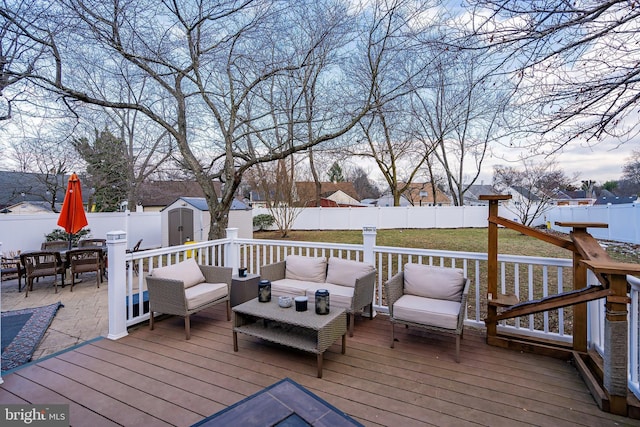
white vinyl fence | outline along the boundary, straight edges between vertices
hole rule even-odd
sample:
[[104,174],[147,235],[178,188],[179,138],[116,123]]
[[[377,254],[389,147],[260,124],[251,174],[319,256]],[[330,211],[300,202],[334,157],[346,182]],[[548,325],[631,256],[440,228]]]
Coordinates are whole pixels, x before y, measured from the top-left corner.
[[[357,230],[372,226],[378,229],[478,228],[487,227],[487,206],[437,207],[412,207],[317,208],[300,208],[293,225],[292,230]],[[569,232],[569,228],[556,227],[554,222],[599,222],[608,224],[608,228],[592,228],[588,230],[595,238],[640,244],[640,203],[620,205],[594,206],[560,206],[547,212],[540,222],[549,224],[558,231]],[[109,231],[119,230],[127,232],[130,246],[143,238],[143,248],[153,248],[162,246],[162,221],[160,212],[117,212],[113,213],[88,213],[89,228],[93,238],[104,238]],[[58,214],[0,215],[0,239],[5,253],[38,249],[46,234],[58,228],[57,224]],[[504,218],[513,219],[513,213],[501,206],[498,214]],[[268,209],[257,208],[252,211],[253,216],[270,213]]]
[[572,229],[565,227],[560,227],[555,225],[556,222],[592,222],[609,224],[607,228],[589,228],[588,232],[597,239],[611,240],[615,241],[640,244],[640,203],[635,203],[631,204],[587,206],[557,206],[546,214],[546,219],[554,230],[560,231],[568,233]]
[[[114,212],[112,213],[87,213],[88,227],[91,238],[105,238],[108,232],[118,230],[126,232],[131,246],[143,238],[142,248],[161,247],[161,219],[160,212]],[[13,215],[0,215],[0,241],[2,245],[2,251],[7,254],[23,251],[40,249],[41,243],[45,241],[45,236],[56,229],[63,229],[57,225],[59,214],[53,213],[49,214]]]

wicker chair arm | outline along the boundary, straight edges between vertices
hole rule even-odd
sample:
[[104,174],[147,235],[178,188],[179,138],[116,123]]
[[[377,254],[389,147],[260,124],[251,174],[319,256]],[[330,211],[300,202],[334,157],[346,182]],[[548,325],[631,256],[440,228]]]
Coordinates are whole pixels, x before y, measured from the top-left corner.
[[385,283],[385,288],[386,300],[389,311],[391,317],[393,317],[393,304],[403,295],[404,281],[404,273],[401,271],[395,275]]
[[266,265],[261,266],[260,273],[261,279],[273,281],[280,280],[285,278],[286,264],[285,260],[277,263]]
[[199,265],[200,269],[203,274],[205,278],[205,282],[210,283],[225,283],[229,286],[231,285],[232,277],[232,268],[227,267],[215,266],[211,266]]
[[186,311],[186,301],[183,281],[177,280],[155,278],[151,276],[147,276],[146,280],[149,297],[150,310],[168,314],[183,315]]
[[457,331],[459,334],[462,330],[465,316],[469,290],[470,284],[470,280],[465,278],[465,283],[461,298],[460,305],[460,309],[458,317]]
[[375,284],[376,270],[374,270],[356,279],[354,288],[354,292],[352,302],[352,309],[357,310],[370,304],[373,302]]

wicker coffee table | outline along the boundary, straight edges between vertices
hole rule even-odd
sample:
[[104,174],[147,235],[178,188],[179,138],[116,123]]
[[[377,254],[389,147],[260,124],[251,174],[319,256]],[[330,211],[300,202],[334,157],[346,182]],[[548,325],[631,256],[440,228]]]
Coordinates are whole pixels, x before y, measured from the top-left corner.
[[256,298],[233,307],[234,316],[233,339],[234,351],[238,351],[237,333],[242,333],[276,343],[316,354],[317,358],[317,377],[322,379],[323,352],[328,348],[339,338],[342,337],[342,355],[346,350],[346,312],[342,309],[332,309],[328,315],[317,315],[313,309],[302,312],[296,311],[294,307],[282,308],[274,301],[262,303]]

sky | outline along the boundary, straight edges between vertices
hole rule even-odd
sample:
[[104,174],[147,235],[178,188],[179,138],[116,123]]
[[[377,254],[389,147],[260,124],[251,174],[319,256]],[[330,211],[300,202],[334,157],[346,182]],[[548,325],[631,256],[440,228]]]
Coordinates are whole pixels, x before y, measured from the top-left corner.
[[[640,142],[632,140],[620,145],[615,141],[604,141],[593,147],[581,146],[579,142],[570,143],[564,150],[553,157],[559,168],[564,171],[566,176],[572,177],[574,173],[578,175],[576,185],[583,180],[593,180],[600,185],[607,181],[619,180],[622,176],[622,167],[631,155],[633,150],[640,151]],[[492,182],[493,166],[499,164],[512,166],[517,168],[523,164],[517,161],[518,157],[518,150],[495,149],[509,159],[513,159],[513,163],[508,163],[497,157],[490,157],[484,162],[480,178],[486,185]],[[548,162],[550,158],[539,157],[534,159],[534,163]]]

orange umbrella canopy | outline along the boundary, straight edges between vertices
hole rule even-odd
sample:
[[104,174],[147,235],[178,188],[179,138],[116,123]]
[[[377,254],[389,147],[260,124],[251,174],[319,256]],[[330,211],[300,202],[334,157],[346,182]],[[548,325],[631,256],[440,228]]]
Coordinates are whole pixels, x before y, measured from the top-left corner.
[[82,200],[82,195],[81,184],[77,174],[73,173],[69,178],[68,185],[63,204],[57,224],[65,229],[66,232],[70,234],[75,234],[88,224]]

